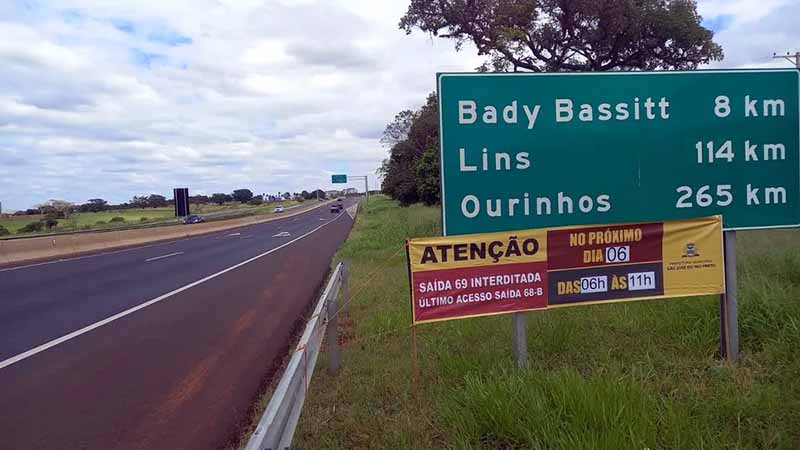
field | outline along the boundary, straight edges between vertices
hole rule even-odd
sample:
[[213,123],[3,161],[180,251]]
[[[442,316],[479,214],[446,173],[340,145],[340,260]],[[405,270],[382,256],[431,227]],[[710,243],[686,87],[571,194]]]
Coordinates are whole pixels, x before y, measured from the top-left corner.
[[469,319],[417,327],[419,381],[413,384],[408,284],[403,243],[406,237],[439,234],[439,210],[416,205],[402,209],[387,198],[375,196],[359,215],[355,229],[336,257],[352,263],[351,302],[342,313],[343,361],[341,373],[335,379],[326,373],[327,354],[321,354],[297,433],[294,449],[566,449],[693,449],[800,449],[800,360],[794,352],[800,347],[800,231],[739,232],[739,318],[742,360],[733,367],[718,359],[719,319],[718,296],[567,308],[527,314],[529,369],[517,370],[512,361],[510,316]]
[[[58,225],[51,230],[45,230],[41,233],[54,232],[64,232],[80,230],[103,229],[146,223],[156,223],[169,221],[175,219],[173,207],[153,208],[130,209],[110,211],[81,213],[72,213],[68,219],[59,219]],[[214,204],[192,205],[191,210],[192,214],[207,214],[212,215],[224,212],[242,212],[248,214],[262,214],[271,212],[276,204],[280,204],[286,207],[297,204],[297,201],[286,201],[278,203],[273,203],[256,206],[246,204],[232,203],[221,205]],[[17,235],[19,229],[32,222],[38,222],[43,216],[19,216],[6,219],[0,219],[0,224],[10,231],[11,235]],[[110,222],[113,217],[121,217],[126,220],[122,222]],[[27,233],[27,235],[36,233]]]

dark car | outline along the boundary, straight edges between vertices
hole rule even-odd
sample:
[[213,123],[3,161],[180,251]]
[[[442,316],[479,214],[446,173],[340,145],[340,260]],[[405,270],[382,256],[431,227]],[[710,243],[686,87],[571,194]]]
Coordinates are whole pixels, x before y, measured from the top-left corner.
[[183,223],[186,224],[194,224],[201,223],[205,222],[205,220],[202,216],[198,215],[190,215],[185,218],[184,217]]
[[333,213],[338,213],[342,211],[342,205],[337,203],[333,203],[335,204],[331,204],[330,208],[330,212]]

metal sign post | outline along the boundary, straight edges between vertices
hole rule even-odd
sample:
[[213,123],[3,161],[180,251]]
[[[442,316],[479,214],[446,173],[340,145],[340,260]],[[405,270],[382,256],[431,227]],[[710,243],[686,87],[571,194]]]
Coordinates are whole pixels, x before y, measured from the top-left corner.
[[512,315],[513,325],[513,349],[516,366],[521,369],[527,367],[527,344],[526,321],[526,316],[524,312],[517,312]]
[[350,180],[363,180],[365,184],[365,195],[368,200],[369,196],[368,176],[349,176],[345,174],[338,174],[332,175],[331,182],[334,184],[341,184],[346,183]]
[[739,358],[738,310],[737,274],[736,273],[736,231],[725,231],[724,236],[725,284],[726,284],[726,292],[720,296],[720,349],[721,357],[726,359],[729,362],[736,362]]
[[365,195],[368,200],[369,196],[368,179],[366,175],[364,176],[351,176],[350,179],[357,180],[363,180],[365,183]]

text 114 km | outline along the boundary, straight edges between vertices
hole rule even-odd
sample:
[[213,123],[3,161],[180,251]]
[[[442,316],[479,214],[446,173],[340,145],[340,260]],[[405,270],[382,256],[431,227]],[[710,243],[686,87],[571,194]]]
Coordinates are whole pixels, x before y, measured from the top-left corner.
[[[734,161],[738,154],[743,157],[745,162],[774,161],[779,161],[786,160],[786,146],[782,143],[760,143],[747,140],[739,145],[734,146],[733,141],[727,140],[718,144],[713,141],[699,141],[695,144],[697,164],[708,164],[718,162],[725,162],[730,163]],[[735,147],[741,151],[735,151]]]

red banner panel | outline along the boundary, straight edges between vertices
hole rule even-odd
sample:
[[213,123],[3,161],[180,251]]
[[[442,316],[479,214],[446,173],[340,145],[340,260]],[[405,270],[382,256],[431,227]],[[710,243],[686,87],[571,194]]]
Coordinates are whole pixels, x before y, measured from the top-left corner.
[[553,270],[576,268],[659,261],[662,259],[662,245],[663,227],[662,223],[646,223],[599,227],[592,227],[552,230],[547,233],[548,269]]
[[533,263],[511,264],[417,272],[412,275],[412,288],[414,292],[414,316],[417,321],[433,321],[456,317],[468,317],[543,308],[547,307],[547,266],[545,262],[531,262]]

